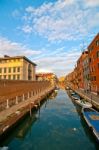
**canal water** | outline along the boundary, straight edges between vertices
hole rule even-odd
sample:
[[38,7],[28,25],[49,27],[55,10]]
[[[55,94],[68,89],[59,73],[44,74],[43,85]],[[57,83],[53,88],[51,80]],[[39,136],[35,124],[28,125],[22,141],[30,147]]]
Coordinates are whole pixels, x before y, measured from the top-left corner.
[[99,150],[99,146],[94,137],[88,128],[85,122],[81,116],[80,109],[79,107],[75,106],[67,94],[66,91],[60,90],[59,89],[58,93],[54,92],[42,105],[40,111],[34,112],[32,113],[32,117],[27,116],[23,121],[23,122],[18,125],[16,129],[14,129],[8,137],[2,142],[4,143],[0,143],[0,147],[4,147],[0,149],[5,150],[7,150],[5,149],[12,150],[75,150],[95,150],[95,149]]

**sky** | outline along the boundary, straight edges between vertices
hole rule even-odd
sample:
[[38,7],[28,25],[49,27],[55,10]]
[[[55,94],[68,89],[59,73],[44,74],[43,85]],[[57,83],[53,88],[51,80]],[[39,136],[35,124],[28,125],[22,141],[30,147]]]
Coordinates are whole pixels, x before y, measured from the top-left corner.
[[23,55],[27,57],[35,63],[37,64],[37,72],[52,72],[59,76],[63,76],[67,74],[72,71],[76,64],[77,59],[80,57],[82,51],[86,49],[97,33],[99,33],[99,0],[0,0],[0,58],[4,55],[15,56]]

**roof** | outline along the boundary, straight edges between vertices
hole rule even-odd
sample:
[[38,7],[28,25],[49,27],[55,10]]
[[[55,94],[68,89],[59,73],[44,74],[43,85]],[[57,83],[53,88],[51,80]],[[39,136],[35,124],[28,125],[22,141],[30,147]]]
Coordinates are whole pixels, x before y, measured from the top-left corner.
[[98,33],[91,42],[88,46],[87,48],[90,49],[88,48],[92,45],[95,40],[99,38],[99,33]]
[[24,56],[16,56],[12,57],[5,55],[3,56],[5,57],[1,57],[0,60],[4,60],[15,59],[23,59],[27,61],[35,66],[37,66],[37,65],[26,57]]

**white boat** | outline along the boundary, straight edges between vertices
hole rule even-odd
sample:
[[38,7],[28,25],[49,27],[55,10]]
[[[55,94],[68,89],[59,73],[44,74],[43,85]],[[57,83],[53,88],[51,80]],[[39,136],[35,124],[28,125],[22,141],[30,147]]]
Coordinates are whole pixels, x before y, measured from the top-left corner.
[[83,101],[79,99],[80,100],[76,100],[75,103],[82,107],[87,108],[91,108],[92,106],[92,104],[83,100]]

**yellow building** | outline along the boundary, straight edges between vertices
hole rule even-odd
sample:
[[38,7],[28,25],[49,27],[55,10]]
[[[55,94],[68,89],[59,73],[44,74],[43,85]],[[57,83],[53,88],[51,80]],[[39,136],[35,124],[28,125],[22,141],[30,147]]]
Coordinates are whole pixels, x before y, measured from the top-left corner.
[[4,79],[15,80],[35,80],[35,72],[36,64],[34,63],[24,56],[22,56],[10,57],[6,55],[5,54],[3,58],[0,58],[0,79]]

